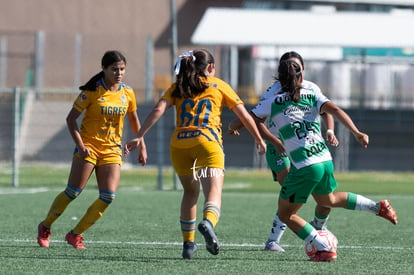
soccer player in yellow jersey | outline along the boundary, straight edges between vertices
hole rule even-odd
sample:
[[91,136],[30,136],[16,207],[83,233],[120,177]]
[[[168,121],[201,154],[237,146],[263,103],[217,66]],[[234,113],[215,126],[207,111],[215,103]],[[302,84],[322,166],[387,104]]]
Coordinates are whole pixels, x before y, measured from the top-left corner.
[[175,67],[176,81],[164,94],[147,117],[138,133],[136,138],[128,142],[125,146],[126,155],[141,144],[143,136],[156,122],[169,107],[176,106],[176,128],[171,138],[170,147],[170,155],[173,166],[179,178],[184,190],[181,205],[180,221],[183,240],[182,258],[191,260],[197,248],[195,243],[196,211],[201,182],[205,199],[204,203],[203,220],[198,224],[198,229],[205,239],[207,250],[214,255],[219,254],[219,242],[216,236],[214,229],[219,220],[221,212],[221,197],[224,178],[224,154],[222,144],[221,116],[223,107],[226,106],[236,114],[254,138],[256,145],[262,154],[266,152],[266,146],[260,135],[253,119],[246,110],[242,101],[229,85],[220,79],[215,77],[215,67],[213,55],[205,49],[182,53],[179,57]]
[[[38,226],[38,244],[42,247],[49,247],[51,233],[50,229],[52,225],[65,209],[81,192],[85,187],[92,172],[95,171],[99,192],[99,198],[91,205],[75,227],[65,237],[66,241],[76,249],[85,249],[82,234],[100,218],[114,199],[120,180],[120,168],[122,164],[123,149],[121,142],[124,120],[127,115],[133,133],[137,134],[140,127],[134,91],[122,82],[126,67],[126,59],[119,51],[109,51],[104,54],[101,61],[102,71],[95,75],[84,85],[80,87],[81,92],[75,101],[66,119],[68,128],[76,145],[69,177],[66,189],[55,198],[46,217]],[[147,157],[145,142],[141,141],[138,156],[140,164],[145,165]],[[79,130],[76,120],[83,112],[85,113]]]

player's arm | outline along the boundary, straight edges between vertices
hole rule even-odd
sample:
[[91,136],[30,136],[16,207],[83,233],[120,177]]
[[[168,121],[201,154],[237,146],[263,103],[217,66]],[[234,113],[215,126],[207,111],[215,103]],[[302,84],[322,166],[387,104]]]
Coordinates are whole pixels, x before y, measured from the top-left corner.
[[124,147],[125,154],[129,154],[132,151],[137,147],[138,147],[143,139],[143,137],[148,131],[159,119],[164,113],[171,105],[168,101],[164,99],[160,99],[156,105],[155,105],[150,113],[146,118],[142,125],[139,129],[135,138],[127,142],[125,146]]
[[263,139],[271,143],[275,148],[281,156],[286,156],[286,154],[284,146],[281,140],[272,134],[269,130],[264,123],[265,119],[257,117],[251,110],[250,114],[254,120],[256,124]]
[[229,134],[232,135],[240,135],[240,134],[239,130],[243,128],[244,126],[240,119],[239,118],[235,118],[237,119],[232,120],[229,124],[227,129]]
[[334,131],[334,119],[332,115],[328,113],[322,113],[321,116],[323,118],[327,131],[326,129],[326,133],[325,137],[329,144],[333,146],[337,146],[339,145],[339,141],[338,141]]
[[367,148],[369,142],[369,138],[367,134],[360,132],[348,114],[345,113],[342,109],[332,102],[331,101],[327,101],[321,106],[321,110],[322,112],[326,112],[331,114],[337,119],[346,127],[348,128],[360,144],[365,148]]
[[[282,156],[286,155],[284,147],[282,142],[270,132],[264,123],[265,119],[257,117],[251,110],[249,113],[254,120],[259,131],[259,132],[263,139],[271,143]],[[241,121],[237,118],[229,123],[228,129],[228,133],[232,135],[240,135],[239,130],[243,128],[244,126]]]
[[252,117],[245,108],[243,104],[238,104],[231,109],[235,113],[242,123],[253,137],[255,140],[256,147],[260,150],[258,154],[264,154],[266,151],[266,145],[263,140],[261,136],[254,120]]
[[[240,131],[244,126],[240,119],[238,118],[236,118],[229,123],[228,128],[228,133],[232,135],[240,135],[239,129]],[[254,119],[258,127],[257,122],[258,121],[264,122],[265,119],[260,119],[257,117],[250,111],[250,114]],[[259,130],[260,132],[260,129]]]
[[85,147],[85,146],[81,137],[79,129],[77,122],[77,120],[81,114],[81,112],[74,108],[72,108],[66,118],[66,121],[68,129],[74,141],[79,152],[82,157],[85,157],[89,155],[89,149]]
[[[128,118],[132,132],[135,136],[137,135],[139,130],[141,127],[138,115],[136,111],[132,112],[127,112]],[[142,164],[140,165],[144,165],[146,164],[147,156],[146,145],[143,137],[139,146],[139,150],[140,149],[138,153],[138,162]]]

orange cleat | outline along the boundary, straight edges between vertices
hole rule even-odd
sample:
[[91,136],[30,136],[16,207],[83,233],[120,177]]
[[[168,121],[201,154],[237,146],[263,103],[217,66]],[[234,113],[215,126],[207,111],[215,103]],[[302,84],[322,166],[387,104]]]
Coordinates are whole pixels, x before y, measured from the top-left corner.
[[397,224],[398,222],[397,216],[396,212],[391,205],[391,204],[389,200],[384,200],[380,201],[380,209],[378,214],[376,215],[382,217],[388,220],[394,224]]
[[48,248],[49,246],[51,233],[50,228],[45,227],[41,221],[38,226],[38,232],[37,241],[40,247],[44,247]]
[[72,231],[68,233],[65,238],[67,242],[67,243],[71,244],[74,248],[79,249],[87,249],[83,244],[83,242],[84,238],[79,234],[74,234]]

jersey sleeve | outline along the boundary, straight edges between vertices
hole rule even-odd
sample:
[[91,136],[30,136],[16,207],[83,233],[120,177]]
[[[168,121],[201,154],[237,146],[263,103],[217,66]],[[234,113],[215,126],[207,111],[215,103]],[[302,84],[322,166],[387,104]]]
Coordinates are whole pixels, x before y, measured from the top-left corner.
[[225,82],[223,80],[222,83],[219,85],[222,85],[223,89],[221,90],[225,91],[223,93],[223,97],[225,105],[231,110],[237,105],[241,104],[245,104],[244,103],[240,98],[236,92],[231,88],[232,87]]
[[137,111],[137,106],[135,94],[133,90],[132,89],[128,89],[128,98],[129,102],[128,107],[128,112],[133,112]]
[[323,104],[329,101],[330,101],[321,91],[319,88],[319,87],[316,86],[316,90],[315,88],[314,90],[316,97],[317,103],[317,107],[321,115],[324,112],[321,112],[321,108]]
[[172,93],[175,89],[175,85],[176,87],[175,83],[171,85],[163,94],[160,99],[163,99],[167,101],[172,105],[174,105],[175,100],[172,96]]
[[259,118],[264,119],[269,116],[270,116],[271,106],[272,103],[275,98],[276,94],[280,92],[281,89],[280,82],[278,81],[274,83],[268,88],[266,90],[261,97],[259,103],[250,111],[252,112]]
[[259,102],[251,111],[256,117],[263,119],[267,118],[271,113],[271,105],[274,100],[274,97],[270,97],[264,98],[262,97]]
[[80,112],[84,112],[82,111],[87,108],[87,107],[90,103],[91,95],[89,91],[81,91],[77,98],[75,100],[73,106],[73,108]]

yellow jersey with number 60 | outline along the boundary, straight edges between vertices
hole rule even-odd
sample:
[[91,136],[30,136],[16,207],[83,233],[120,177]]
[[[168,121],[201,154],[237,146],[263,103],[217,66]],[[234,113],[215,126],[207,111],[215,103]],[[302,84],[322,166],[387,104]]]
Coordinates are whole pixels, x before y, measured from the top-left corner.
[[162,99],[166,100],[172,105],[176,106],[176,128],[171,140],[171,146],[179,148],[188,148],[204,142],[217,142],[222,145],[222,128],[221,117],[223,106],[227,106],[231,110],[235,105],[244,104],[234,90],[224,81],[216,77],[209,76],[205,80],[209,87],[202,93],[191,98],[181,98],[171,97],[172,93],[175,89],[175,83],[163,94]]

